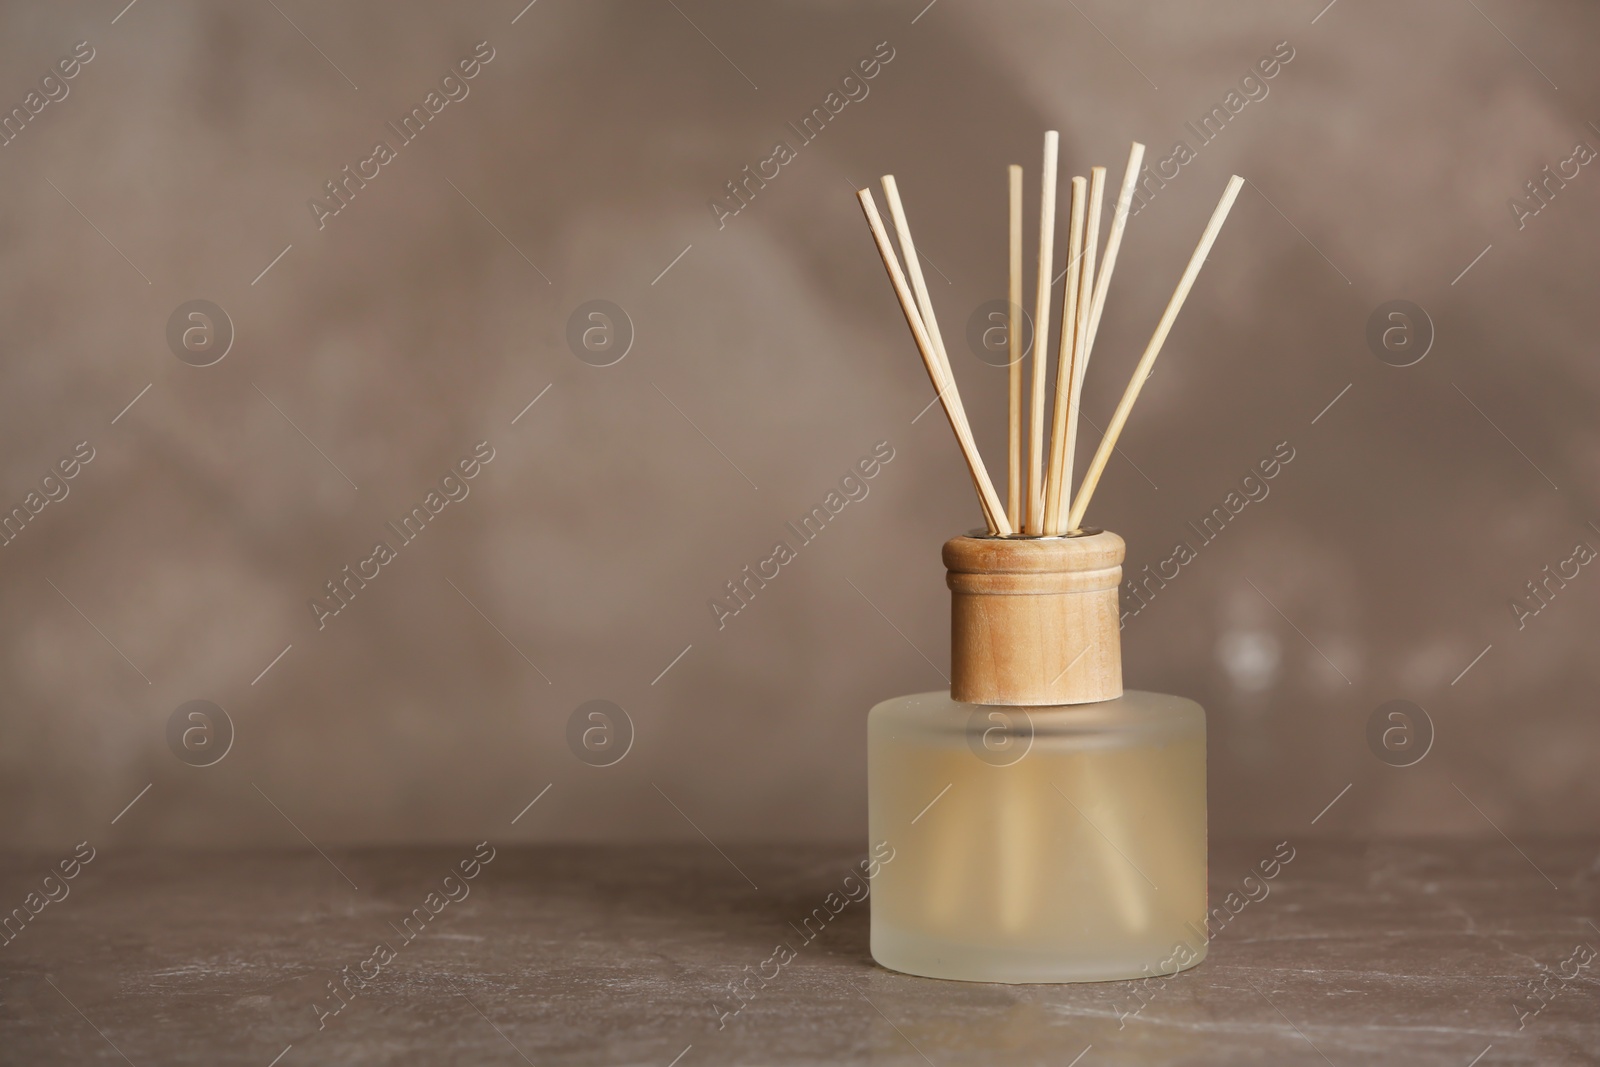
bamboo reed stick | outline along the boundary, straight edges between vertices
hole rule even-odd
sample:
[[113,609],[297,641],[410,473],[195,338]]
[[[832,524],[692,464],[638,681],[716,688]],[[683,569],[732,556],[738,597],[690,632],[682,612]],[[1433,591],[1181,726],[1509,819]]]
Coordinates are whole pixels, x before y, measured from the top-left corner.
[[[1075,464],[1075,454],[1083,383],[1090,358],[1090,306],[1095,283],[1096,253],[1104,189],[1105,167],[1092,167],[1089,185],[1089,200],[1085,224],[1084,247],[1075,329],[1075,344],[1072,355],[1072,372],[1067,401],[1067,415],[1060,470],[1058,477],[1062,485],[1068,487],[1062,495],[1070,498],[1070,486]],[[1063,520],[1059,506],[1052,519],[1051,532],[1057,535],[1068,533],[1070,528]]]
[[1168,304],[1144,353],[1139,362],[1109,423],[1072,506],[1069,518],[1069,530],[1078,528],[1084,513],[1136,400],[1189,293],[1243,184],[1243,179],[1236,175],[1231,177]]
[[1112,274],[1131,210],[1131,203],[1142,164],[1145,146],[1135,141],[1131,146],[1128,160],[1115,208],[1111,225],[1090,308],[1086,343],[1091,349],[1096,337]]
[[1067,270],[1062,310],[1052,424],[1050,460],[1046,480],[1045,533],[1059,534],[1063,484],[1063,463],[1064,451],[1068,443],[1067,427],[1071,387],[1076,378],[1076,364],[1078,309],[1081,281],[1086,181],[1081,177],[1072,177],[1071,182]]
[[1045,398],[1049,349],[1048,341],[1053,262],[1053,250],[1059,133],[1052,130],[1045,133],[1041,176],[1040,223],[1038,253],[1037,295],[1035,308],[1029,448],[1028,493],[1024,531],[1036,535],[1044,533],[1042,465],[1043,461]]
[[[970,438],[970,426],[959,398],[952,367],[938,324],[915,244],[898,190],[896,178],[892,175],[883,175],[881,181],[901,248],[907,274],[925,327],[949,389],[955,392],[958,401],[956,410]],[[985,510],[991,532],[996,532],[996,525]]]
[[1023,392],[1022,307],[1023,271],[1023,167],[1013,164],[1008,167],[1009,206],[1008,229],[1007,349],[1008,361],[1008,448],[1007,517],[1013,528],[1020,528],[1023,519],[1022,416]]
[[971,434],[954,380],[945,373],[943,363],[919,312],[913,295],[902,271],[870,190],[862,188],[857,194],[882,260],[939,401],[954,432],[975,487],[991,533],[1003,536],[1011,534],[1012,530]]
[[936,318],[928,288],[894,175],[882,175],[881,182],[905,263],[904,268],[911,285],[923,321],[946,378],[953,381],[953,372]]

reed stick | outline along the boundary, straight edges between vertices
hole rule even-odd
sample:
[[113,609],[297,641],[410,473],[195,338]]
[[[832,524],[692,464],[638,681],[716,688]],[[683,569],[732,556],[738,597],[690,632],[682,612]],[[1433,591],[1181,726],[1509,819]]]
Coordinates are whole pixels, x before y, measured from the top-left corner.
[[1067,427],[1071,387],[1076,378],[1075,355],[1078,345],[1078,305],[1080,296],[1086,183],[1083,177],[1072,177],[1071,182],[1067,269],[1062,310],[1052,424],[1050,460],[1046,480],[1045,533],[1054,535],[1059,533],[1063,484],[1063,465],[1064,451],[1068,443]]
[[[910,282],[920,314],[949,389],[955,393],[957,401],[956,410],[970,437],[970,426],[959,398],[952,366],[940,331],[920,260],[899,193],[896,178],[892,175],[883,175],[881,181],[905,262],[905,270]],[[995,532],[995,523],[989,521],[991,532]],[[990,518],[985,507],[986,519]]]
[[881,182],[905,263],[905,271],[909,279],[924,324],[947,381],[954,382],[953,372],[932,305],[931,298],[898,190],[894,175],[882,175]]
[[1020,528],[1023,519],[1022,416],[1023,390],[1022,307],[1023,292],[1023,167],[1013,164],[1008,167],[1009,204],[1008,235],[1007,343],[1008,367],[1008,448],[1007,517],[1013,528]]
[[[1060,471],[1057,475],[1062,485],[1070,487],[1075,461],[1075,453],[1083,384],[1091,354],[1089,325],[1092,293],[1095,283],[1097,241],[1102,207],[1105,172],[1105,167],[1092,167],[1089,185],[1088,206],[1085,222],[1084,248],[1075,329],[1075,344],[1072,356],[1072,372],[1067,401],[1067,412]],[[1070,531],[1058,508],[1051,521],[1051,532],[1059,536]],[[1070,497],[1070,488],[1062,495]]]
[[1127,164],[1115,207],[1112,221],[1090,308],[1086,343],[1091,349],[1096,337],[1112,274],[1131,210],[1131,203],[1141,169],[1145,146],[1135,141],[1131,146]]
[[1037,293],[1035,306],[1029,448],[1028,495],[1023,531],[1036,535],[1044,533],[1043,460],[1045,397],[1047,379],[1049,318],[1052,283],[1053,250],[1059,133],[1053,130],[1045,133],[1041,179]]
[[1140,360],[1108,425],[1072,506],[1069,518],[1069,529],[1078,529],[1084,513],[1136,400],[1189,293],[1243,184],[1243,179],[1235,174],[1230,179],[1169,302],[1143,355]]
[[857,195],[880,255],[939,401],[954,432],[975,487],[991,533],[1003,536],[1011,534],[1012,530],[971,434],[954,379],[945,373],[943,362],[935,348],[898,261],[870,190],[862,188]]
[[[955,409],[970,439],[970,425],[959,397],[952,366],[938,324],[920,261],[894,176],[884,175],[881,180],[906,265],[905,269],[910,281],[920,314],[949,389],[954,395],[956,402]],[[991,533],[997,532],[997,528],[985,505],[985,513]]]

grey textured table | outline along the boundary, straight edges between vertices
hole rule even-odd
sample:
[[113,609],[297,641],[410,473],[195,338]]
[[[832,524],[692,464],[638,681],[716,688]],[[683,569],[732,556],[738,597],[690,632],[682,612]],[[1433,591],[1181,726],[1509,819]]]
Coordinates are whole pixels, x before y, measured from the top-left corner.
[[[1205,964],[1165,981],[1074,986],[969,985],[911,978],[877,968],[868,954],[868,903],[848,903],[808,942],[797,930],[849,873],[858,853],[850,847],[727,847],[727,860],[707,846],[500,848],[471,881],[444,879],[474,848],[185,854],[102,852],[24,924],[14,918],[0,957],[0,1060],[5,1063],[268,1064],[723,1064],[1317,1064],[1498,1065],[1600,1062],[1600,961],[1596,909],[1600,864],[1594,844],[1522,842],[1527,858],[1505,842],[1344,844],[1311,841],[1295,845],[1295,858],[1217,930]],[[1224,901],[1272,843],[1214,845],[1211,866],[1213,904]],[[7,857],[0,866],[3,907],[23,906],[58,857]],[[742,1011],[728,985],[755,972]],[[797,950],[785,967],[768,962],[780,940]],[[328,984],[343,974],[368,974],[335,996]]]

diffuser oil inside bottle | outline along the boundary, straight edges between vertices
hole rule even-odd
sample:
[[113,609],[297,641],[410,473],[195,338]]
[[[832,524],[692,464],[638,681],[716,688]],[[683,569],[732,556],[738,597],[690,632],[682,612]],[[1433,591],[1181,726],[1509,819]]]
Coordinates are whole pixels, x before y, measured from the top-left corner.
[[1112,980],[1171,972],[1198,963],[1205,955],[1206,879],[1205,714],[1193,700],[1130,690],[1118,699],[1068,706],[1018,708],[959,703],[943,692],[896,698],[877,705],[869,715],[870,840],[892,843],[896,856],[873,881],[872,953],[879,963],[923,976],[1014,983]]

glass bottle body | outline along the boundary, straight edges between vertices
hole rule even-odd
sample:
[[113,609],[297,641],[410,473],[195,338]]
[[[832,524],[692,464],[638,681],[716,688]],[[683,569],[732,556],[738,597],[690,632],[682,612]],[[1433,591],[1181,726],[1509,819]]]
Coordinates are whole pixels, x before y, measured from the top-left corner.
[[871,946],[874,959],[890,969],[937,978],[1011,983],[1101,981],[1175,972],[1200,962],[1206,953],[1207,845],[1204,712],[1193,700],[1129,690],[1117,699],[1087,704],[1029,708],[964,704],[941,692],[894,698],[873,707],[868,720],[870,841],[890,843],[895,852],[873,880]]

